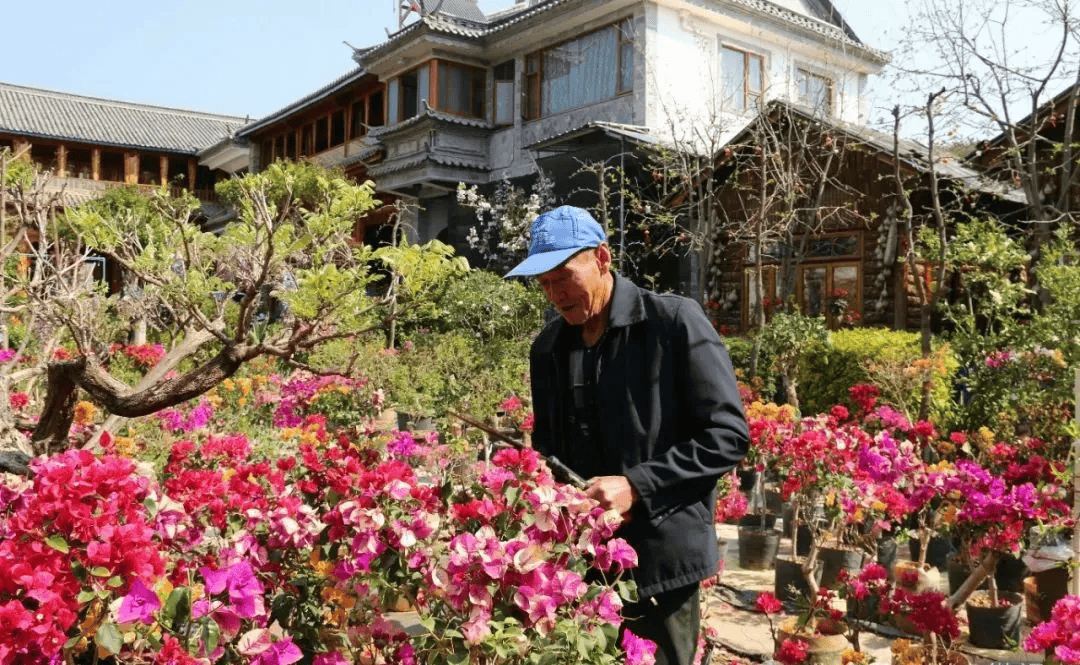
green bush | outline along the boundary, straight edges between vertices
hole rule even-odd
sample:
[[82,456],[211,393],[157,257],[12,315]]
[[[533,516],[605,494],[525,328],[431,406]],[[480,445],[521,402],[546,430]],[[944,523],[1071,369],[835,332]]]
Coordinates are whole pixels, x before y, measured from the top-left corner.
[[857,328],[833,331],[829,343],[816,345],[804,355],[799,370],[800,399],[803,413],[807,415],[825,412],[837,404],[850,405],[848,388],[860,383],[872,383],[882,389],[881,401],[892,404],[913,418],[917,413],[921,395],[922,371],[926,372],[933,382],[931,417],[940,427],[951,421],[954,408],[952,397],[952,379],[958,367],[958,362],[948,348],[939,348],[931,362],[921,361],[919,333],[878,328]]
[[437,317],[431,322],[431,328],[443,332],[457,331],[474,335],[480,342],[493,343],[530,338],[540,330],[543,324],[543,316],[547,303],[541,290],[534,283],[527,286],[517,281],[504,279],[486,270],[473,270],[448,286],[436,306]]
[[775,364],[772,359],[767,356],[765,350],[761,348],[756,374],[751,375],[752,356],[755,342],[753,333],[744,337],[736,336],[722,337],[723,342],[727,348],[738,379],[755,389],[765,401],[774,401],[779,383],[779,375],[775,368]]

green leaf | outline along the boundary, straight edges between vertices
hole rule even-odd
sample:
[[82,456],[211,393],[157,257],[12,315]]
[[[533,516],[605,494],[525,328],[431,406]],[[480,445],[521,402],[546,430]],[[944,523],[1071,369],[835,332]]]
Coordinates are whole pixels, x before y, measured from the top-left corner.
[[96,577],[110,577],[112,573],[109,569],[102,566],[96,566],[90,570],[90,574]]
[[203,624],[202,633],[202,641],[207,652],[212,652],[216,649],[220,639],[221,633],[218,624],[214,621],[209,621]]
[[123,581],[121,577],[117,576],[112,576],[106,583],[108,587],[114,588],[118,588],[123,585]]
[[97,594],[93,591],[87,590],[82,590],[77,596],[77,602],[81,605],[89,602],[96,598]]
[[167,598],[161,613],[162,624],[175,628],[188,620],[190,616],[191,593],[189,588],[185,587],[174,588]]
[[113,655],[119,654],[123,645],[123,638],[121,633],[117,626],[110,622],[101,624],[96,632],[95,641],[96,645],[107,652]]
[[46,544],[55,550],[62,553],[69,553],[70,549],[68,544],[62,536],[58,535],[53,535],[46,539]]
[[447,656],[447,661],[448,665],[468,665],[469,660],[469,656],[468,652],[459,652]]

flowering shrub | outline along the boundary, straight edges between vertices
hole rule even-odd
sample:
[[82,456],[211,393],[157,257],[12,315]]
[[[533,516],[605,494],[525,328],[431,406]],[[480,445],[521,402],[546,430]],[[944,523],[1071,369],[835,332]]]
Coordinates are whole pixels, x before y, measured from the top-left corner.
[[[358,661],[405,663],[526,662],[540,654],[559,654],[563,662],[651,663],[653,645],[628,635],[616,641],[623,599],[635,596],[623,573],[636,565],[636,553],[623,541],[611,538],[620,521],[574,489],[554,483],[532,451],[505,450],[461,476],[450,476],[447,447],[403,432],[328,430],[326,417],[309,412],[296,428],[283,428],[278,454],[270,457],[245,434],[219,435],[203,429],[174,444],[159,478],[127,458],[76,451],[34,462],[34,481],[0,485],[0,619],[14,637],[0,641],[0,663],[47,663],[94,654],[121,662],[293,663],[305,658],[318,665]],[[392,613],[404,601],[418,610],[422,631],[408,634]]]
[[1065,665],[1080,665],[1080,597],[1068,595],[1059,600],[1053,608],[1049,619],[1035,626],[1023,642],[1023,649],[1030,653],[1052,652],[1053,662]]
[[970,401],[962,412],[961,427],[971,430],[987,426],[1005,440],[1017,440],[1030,435],[1044,442],[1050,447],[1052,457],[1062,458],[1067,455],[1072,438],[1067,429],[1072,415],[1072,373],[1060,350],[1041,348],[1024,351],[1006,348],[992,350],[974,361],[978,363],[964,380],[965,387],[970,391]]

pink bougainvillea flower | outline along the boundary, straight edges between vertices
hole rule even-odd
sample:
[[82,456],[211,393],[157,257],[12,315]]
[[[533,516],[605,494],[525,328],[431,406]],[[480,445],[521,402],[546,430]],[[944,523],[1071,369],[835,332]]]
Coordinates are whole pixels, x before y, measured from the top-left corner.
[[117,614],[117,622],[124,623],[139,621],[148,624],[153,623],[153,614],[162,606],[156,592],[149,588],[139,579],[135,579],[128,594],[124,597]]
[[314,658],[313,665],[349,665],[350,661],[343,656],[340,652],[335,651],[331,652],[317,654]]
[[251,661],[252,665],[289,665],[303,659],[303,652],[292,642],[291,638],[287,637],[284,639],[274,643],[268,648]]
[[626,654],[625,665],[655,665],[656,660],[655,656],[657,645],[650,640],[639,637],[627,629],[623,632],[621,644]]
[[762,592],[757,597],[755,601],[755,607],[761,612],[770,615],[779,613],[783,608],[781,601],[771,593],[767,592]]
[[228,568],[215,571],[203,566],[200,570],[207,584],[206,589],[212,596],[227,591],[230,603],[238,615],[245,618],[251,618],[264,613],[263,588],[256,578],[250,564],[245,561],[241,561]]
[[779,662],[785,665],[797,665],[804,662],[808,656],[808,649],[809,645],[806,640],[795,638],[789,638],[782,641],[780,647],[775,654],[775,659]]

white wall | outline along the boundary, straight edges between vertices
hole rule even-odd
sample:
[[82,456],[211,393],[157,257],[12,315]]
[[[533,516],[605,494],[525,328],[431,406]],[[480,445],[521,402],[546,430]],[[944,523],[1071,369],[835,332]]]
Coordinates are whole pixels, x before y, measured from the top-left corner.
[[773,17],[752,14],[730,4],[721,2],[708,3],[710,7],[663,2],[649,5],[645,23],[646,35],[645,59],[651,70],[647,73],[646,124],[657,128],[666,126],[676,117],[697,125],[714,127],[713,134],[728,134],[730,127],[739,128],[746,122],[735,110],[723,107],[721,97],[720,44],[762,55],[765,62],[766,77],[764,94],[766,99],[781,98],[797,100],[795,73],[801,68],[829,77],[834,84],[833,117],[852,123],[865,123],[867,108],[865,93],[867,72],[878,70],[877,66],[862,59],[854,49],[847,48],[821,34],[793,26]]

